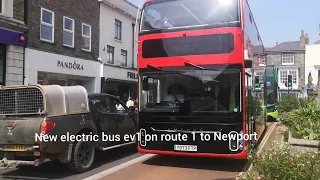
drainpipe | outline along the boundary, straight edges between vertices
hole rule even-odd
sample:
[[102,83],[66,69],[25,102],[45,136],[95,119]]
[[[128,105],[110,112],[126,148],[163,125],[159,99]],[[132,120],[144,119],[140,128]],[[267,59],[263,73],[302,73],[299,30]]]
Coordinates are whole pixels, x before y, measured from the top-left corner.
[[[22,83],[24,86],[25,82],[25,62],[26,58],[24,57],[26,57],[25,52],[25,48],[27,47],[28,39],[28,35],[29,31],[27,30],[24,34],[26,35],[25,42],[23,48],[23,76]],[[24,3],[24,21],[25,25],[28,25],[28,11],[29,7],[28,9],[29,0],[25,0]]]
[[135,37],[135,33],[134,35],[135,31],[135,24],[132,24],[132,69],[134,69],[134,65],[135,53],[134,49]]
[[23,71],[22,84],[23,86],[25,83],[25,58],[26,60],[25,55],[25,45],[23,48]]

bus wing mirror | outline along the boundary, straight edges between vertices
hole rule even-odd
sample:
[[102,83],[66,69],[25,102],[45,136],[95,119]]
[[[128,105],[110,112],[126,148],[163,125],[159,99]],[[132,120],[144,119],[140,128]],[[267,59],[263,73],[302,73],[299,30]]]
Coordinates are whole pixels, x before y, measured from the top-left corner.
[[144,91],[148,91],[148,78],[144,78],[142,84],[142,88]]
[[252,60],[245,60],[245,68],[252,68]]

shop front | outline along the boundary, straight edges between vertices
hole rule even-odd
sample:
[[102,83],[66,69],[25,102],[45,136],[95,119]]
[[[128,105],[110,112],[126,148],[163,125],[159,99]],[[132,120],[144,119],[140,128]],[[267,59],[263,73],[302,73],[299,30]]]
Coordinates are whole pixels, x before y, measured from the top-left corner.
[[[23,69],[24,51],[23,51],[25,43],[24,42],[25,37],[23,33],[21,33],[11,30],[0,28],[0,85],[21,85],[23,82]],[[0,3],[1,5],[1,0]]]
[[103,72],[104,77],[102,79],[102,86],[101,91],[104,93],[112,94],[112,95],[116,96],[125,102],[128,100],[128,97],[131,97],[135,99],[137,98],[137,84],[138,78],[137,71],[135,70],[117,67],[106,65],[104,65]]
[[101,66],[99,62],[97,62],[55,54],[36,50],[29,49],[27,48],[25,52],[26,54],[26,75],[25,84],[31,84],[54,85],[68,86],[79,85],[84,86],[88,92],[100,92],[101,83],[100,79],[101,75]]

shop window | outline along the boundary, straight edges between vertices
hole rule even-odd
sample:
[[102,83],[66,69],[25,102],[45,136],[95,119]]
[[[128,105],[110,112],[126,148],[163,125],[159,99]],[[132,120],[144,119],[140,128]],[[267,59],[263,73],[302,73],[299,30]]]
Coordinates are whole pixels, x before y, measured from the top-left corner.
[[74,25],[74,20],[70,18],[66,17],[63,17],[63,45],[65,46],[72,47],[73,49],[74,45],[74,30],[75,32]]
[[53,43],[54,41],[54,12],[43,8],[41,8],[41,20],[40,35],[40,39],[43,41],[49,42]]
[[70,75],[55,73],[42,72],[38,72],[38,84],[45,85],[53,85],[70,86],[79,85],[83,86],[90,92],[91,92],[91,88],[92,79],[89,77],[80,76],[74,75]]
[[82,23],[82,50],[86,51],[91,52],[91,26],[86,24]]
[[121,50],[122,61],[121,62],[121,66],[125,66],[126,68],[127,64],[127,51],[125,50]]
[[4,3],[3,0],[0,0],[0,13],[3,13],[3,6],[4,8],[3,3]]

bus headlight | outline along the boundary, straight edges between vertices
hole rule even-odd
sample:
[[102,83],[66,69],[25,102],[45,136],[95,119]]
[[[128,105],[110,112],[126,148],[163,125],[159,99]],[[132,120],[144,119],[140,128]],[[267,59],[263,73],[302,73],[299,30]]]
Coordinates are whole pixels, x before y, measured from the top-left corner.
[[238,151],[239,149],[239,145],[238,132],[234,131],[231,131],[229,134],[229,147],[230,151]]

